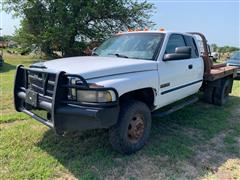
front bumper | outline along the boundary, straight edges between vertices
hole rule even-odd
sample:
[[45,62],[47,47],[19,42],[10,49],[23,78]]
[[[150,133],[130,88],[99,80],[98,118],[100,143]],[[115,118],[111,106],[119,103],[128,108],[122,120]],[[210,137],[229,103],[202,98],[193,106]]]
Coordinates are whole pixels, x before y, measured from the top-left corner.
[[[87,83],[81,76],[77,75],[68,74],[64,72],[60,72],[54,75],[56,80],[50,83],[48,76],[52,74],[41,69],[33,69],[25,68],[21,65],[17,67],[14,88],[14,99],[15,109],[20,112],[23,112],[35,119],[51,128],[55,129],[57,133],[61,134],[66,131],[69,132],[85,130],[90,129],[107,128],[113,125],[117,122],[119,110],[118,99],[117,91],[112,88],[98,88],[93,90],[107,90],[109,89],[114,90],[117,96],[117,100],[115,102],[107,103],[82,103],[68,100],[68,92],[69,88],[84,89],[90,89]],[[34,92],[34,96],[28,93],[33,91],[30,86],[29,77],[33,72],[36,74],[44,74],[45,79],[43,83],[42,89],[37,87],[42,90],[41,93],[37,92]],[[68,84],[68,77],[76,77],[82,80],[83,84],[74,86]],[[53,85],[53,92],[47,89],[48,83]]]

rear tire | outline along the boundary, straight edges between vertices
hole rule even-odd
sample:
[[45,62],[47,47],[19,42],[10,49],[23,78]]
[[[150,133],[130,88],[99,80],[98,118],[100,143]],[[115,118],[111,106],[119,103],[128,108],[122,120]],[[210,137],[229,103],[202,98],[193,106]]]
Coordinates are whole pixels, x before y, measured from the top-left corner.
[[117,124],[116,124],[109,129],[109,134],[110,142],[113,148],[114,149],[123,154],[131,154],[141,149],[145,144],[149,136],[151,128],[151,113],[149,107],[144,103],[139,101],[133,100],[123,103],[121,105],[119,117]]
[[233,79],[227,78],[229,79],[226,79],[222,80],[221,86],[220,87],[216,87],[214,90],[213,95],[213,104],[221,106],[225,104],[231,91],[233,82]]
[[203,100],[206,102],[212,104],[213,102],[213,97],[214,87],[210,86],[207,86],[205,90],[204,89]]

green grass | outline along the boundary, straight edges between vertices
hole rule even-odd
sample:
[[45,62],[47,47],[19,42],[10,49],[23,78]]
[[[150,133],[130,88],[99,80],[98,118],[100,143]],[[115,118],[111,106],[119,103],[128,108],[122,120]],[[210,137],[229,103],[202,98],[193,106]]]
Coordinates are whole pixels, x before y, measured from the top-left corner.
[[1,113],[0,122],[2,121],[4,122],[18,120],[23,119],[28,117],[22,114],[18,114],[14,111],[13,102],[13,84],[15,76],[15,70],[17,65],[22,64],[26,66],[30,65],[35,59],[33,57],[27,56],[22,56],[8,55],[6,59],[6,57],[4,57],[5,62],[3,67],[0,67],[0,77],[1,87],[0,91],[1,107]]
[[174,179],[178,178],[185,179],[189,179],[214,178],[211,168],[218,167],[220,171],[229,170],[228,161],[234,169],[230,170],[231,177],[238,177],[240,158],[239,148],[240,140],[240,81],[235,81],[233,91],[227,104],[223,107],[219,107],[199,102],[161,119],[155,118],[152,125],[152,131],[149,141],[143,149],[135,154],[130,156],[124,156],[113,151],[108,141],[108,134],[106,130],[97,130],[84,132],[76,136],[60,137],[56,136],[54,132],[43,125],[23,114],[15,112],[12,100],[12,92],[15,69],[17,64],[23,64],[26,66],[32,63],[35,59],[28,56],[9,56],[5,57],[6,64],[0,69],[1,83],[1,110],[2,114],[0,120],[0,169],[1,179],[101,179],[117,179],[121,178],[126,179]]

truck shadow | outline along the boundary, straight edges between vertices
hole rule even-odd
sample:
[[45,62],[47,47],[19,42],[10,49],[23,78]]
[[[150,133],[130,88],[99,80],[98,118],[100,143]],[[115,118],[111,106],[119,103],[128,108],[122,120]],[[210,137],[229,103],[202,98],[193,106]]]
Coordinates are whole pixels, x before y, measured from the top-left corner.
[[[200,102],[193,106],[187,107],[166,117],[160,119],[156,118],[153,120],[151,137],[148,143],[142,150],[131,156],[125,156],[113,151],[108,141],[108,135],[107,130],[101,130],[87,131],[77,136],[61,137],[57,137],[51,129],[45,133],[43,139],[38,144],[39,147],[55,158],[78,179],[87,174],[94,177],[108,177],[110,173],[112,178],[123,176],[129,173],[135,176],[140,176],[142,171],[148,170],[150,175],[156,174],[158,178],[177,177],[181,177],[189,179],[193,179],[198,178],[203,175],[210,172],[216,172],[220,166],[230,159],[240,158],[240,154],[237,143],[229,144],[224,139],[232,134],[236,126],[240,129],[239,119],[240,115],[240,111],[238,107],[240,103],[240,97],[232,96],[226,106],[222,107],[218,107]],[[234,114],[233,110],[235,109],[239,111]],[[240,139],[240,133],[236,136]]]
[[16,67],[16,66],[13,65],[6,62],[4,62],[3,66],[0,67],[0,73],[4,73],[10,71],[17,68]]

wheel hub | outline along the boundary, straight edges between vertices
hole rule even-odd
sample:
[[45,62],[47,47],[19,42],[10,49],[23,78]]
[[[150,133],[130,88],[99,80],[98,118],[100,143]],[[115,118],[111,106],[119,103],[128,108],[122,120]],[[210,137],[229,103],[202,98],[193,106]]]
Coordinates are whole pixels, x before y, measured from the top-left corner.
[[144,116],[141,114],[136,114],[131,120],[128,126],[128,136],[129,140],[133,143],[135,143],[143,136],[144,130]]

